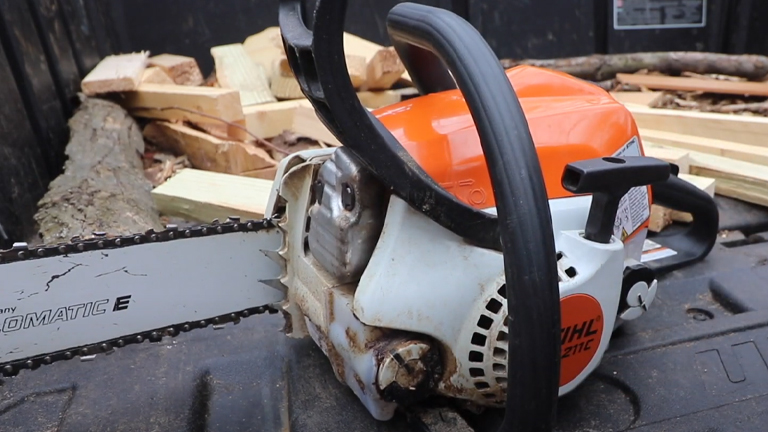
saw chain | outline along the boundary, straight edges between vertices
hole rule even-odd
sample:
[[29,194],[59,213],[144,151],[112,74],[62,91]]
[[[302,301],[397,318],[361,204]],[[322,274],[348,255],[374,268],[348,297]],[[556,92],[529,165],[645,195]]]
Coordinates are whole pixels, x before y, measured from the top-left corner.
[[[68,242],[58,243],[54,245],[42,245],[31,247],[25,243],[17,243],[10,249],[0,251],[0,266],[20,261],[41,259],[59,256],[67,256],[97,250],[110,250],[145,244],[241,232],[254,232],[277,227],[270,219],[240,221],[239,217],[230,217],[224,222],[214,221],[209,224],[203,224],[182,228],[169,223],[163,231],[151,229],[143,233],[127,235],[112,236],[103,232],[94,232],[91,238],[74,237]],[[268,304],[191,322],[185,322],[133,334],[75,348],[12,361],[3,365],[0,369],[3,377],[16,376],[22,370],[36,370],[41,366],[78,357],[83,361],[92,360],[97,354],[111,354],[118,348],[147,341],[158,342],[167,337],[175,337],[183,333],[212,326],[218,329],[229,323],[238,324],[244,318],[267,313],[275,315],[279,311]]]

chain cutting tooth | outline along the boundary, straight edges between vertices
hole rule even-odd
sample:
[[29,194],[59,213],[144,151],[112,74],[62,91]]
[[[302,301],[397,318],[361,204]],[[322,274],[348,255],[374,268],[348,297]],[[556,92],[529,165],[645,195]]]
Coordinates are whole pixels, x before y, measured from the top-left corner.
[[286,264],[286,262],[285,258],[281,255],[279,251],[267,250],[261,250],[262,253],[271,260],[281,266],[281,268],[285,268]]
[[276,289],[282,292],[287,292],[288,288],[280,279],[267,279],[263,280],[259,280],[259,282]]

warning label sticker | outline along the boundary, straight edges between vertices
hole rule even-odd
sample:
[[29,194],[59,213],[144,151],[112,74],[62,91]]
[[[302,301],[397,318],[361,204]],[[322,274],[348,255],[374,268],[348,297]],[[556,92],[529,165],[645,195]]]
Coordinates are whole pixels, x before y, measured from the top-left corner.
[[614,6],[614,29],[618,30],[627,29],[659,29],[682,28],[700,28],[706,26],[706,0],[613,0]]
[[[632,188],[621,200],[619,206],[614,224],[614,235],[623,241],[634,233],[650,216],[650,201],[647,186]],[[614,156],[618,157],[629,156],[641,156],[639,138],[633,137],[630,141],[623,146]]]

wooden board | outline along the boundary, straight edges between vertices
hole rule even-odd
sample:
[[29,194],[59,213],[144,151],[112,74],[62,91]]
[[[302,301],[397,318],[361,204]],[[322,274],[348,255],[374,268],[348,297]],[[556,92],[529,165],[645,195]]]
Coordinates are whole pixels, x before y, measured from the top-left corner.
[[223,88],[235,89],[240,91],[242,105],[244,106],[277,101],[270,90],[267,74],[264,68],[249,57],[241,43],[213,47],[210,51],[215,61],[216,75],[219,86]]
[[285,57],[282,57],[274,61],[272,65],[270,85],[270,89],[274,97],[280,100],[290,100],[304,98],[299,84],[292,72]]
[[293,126],[295,109],[299,106],[312,106],[307,99],[299,99],[251,106],[244,108],[245,121],[248,131],[257,136],[263,138],[269,138],[277,136],[286,130],[290,130]]
[[615,77],[619,82],[659,90],[696,91],[725,94],[747,95],[758,96],[768,96],[768,83],[762,82],[726,81],[722,80],[694,78],[690,77],[679,77],[652,75],[636,74],[624,74],[620,73]]
[[365,56],[355,55],[346,55],[345,57],[348,73],[353,87],[357,89],[362,87],[366,84],[367,76],[367,62]]
[[[320,140],[327,139],[332,141],[327,143],[337,145],[338,142],[318,119],[309,101],[303,96],[299,99],[287,100],[273,103],[261,104],[243,108],[246,126],[249,132],[261,138],[269,138],[277,136],[287,129],[311,138]],[[401,101],[401,94],[395,91],[390,90],[379,92],[358,92],[357,94],[365,108],[374,109],[393,104]],[[296,109],[302,106],[301,120],[303,124],[295,123]]]
[[[125,92],[120,100],[120,104],[130,110],[132,114],[141,117],[170,120],[181,120],[206,123],[221,123],[207,116],[211,116],[228,121],[244,120],[243,110],[240,100],[240,93],[236,90],[207,87],[153,84],[141,84],[135,91]],[[206,115],[200,115],[186,110],[201,112]],[[171,108],[179,106],[182,110]]]
[[273,167],[254,171],[244,172],[239,175],[243,176],[261,179],[269,180],[271,181],[275,179],[278,167]]
[[173,177],[152,191],[152,195],[160,214],[178,217],[193,221],[209,222],[215,219],[224,220],[231,216],[238,216],[244,219],[259,219],[263,218],[273,181],[187,168],[179,172]]
[[148,68],[144,71],[142,79],[142,83],[159,84],[175,84],[172,78],[162,69],[155,66],[153,66]]
[[688,111],[664,109],[658,109],[627,104],[626,107],[632,114],[636,123],[639,128],[671,132],[757,146],[768,147],[768,118],[763,117]]
[[226,141],[183,125],[164,122],[153,122],[146,126],[143,132],[145,138],[163,149],[168,150],[175,154],[186,155],[194,168],[223,173],[236,174],[273,167],[277,164],[266,151],[252,144],[233,141]]
[[747,162],[739,161],[718,156],[695,152],[691,152],[691,174],[717,179],[715,190],[717,194],[768,207],[768,167]]
[[650,140],[654,143],[670,147],[691,150],[716,155],[747,162],[756,163],[764,165],[768,165],[768,147],[761,147],[707,138],[669,132],[647,129],[639,129],[642,140]]
[[371,109],[376,109],[400,102],[402,98],[400,93],[392,90],[385,90],[383,91],[365,91],[357,92],[358,97],[364,107]]
[[106,56],[82,81],[81,87],[84,94],[90,96],[115,92],[121,92],[135,90],[141,82],[143,73],[147,66],[148,56],[148,52]]
[[341,146],[341,144],[336,138],[320,120],[317,116],[314,109],[309,105],[300,105],[295,108],[293,122],[291,130],[298,135],[316,140],[332,146]]
[[204,80],[200,69],[195,59],[191,57],[169,54],[160,54],[149,59],[150,66],[155,66],[161,68],[170,76],[174,83],[179,85],[198,86],[202,84]]
[[[715,193],[721,195],[768,207],[768,167],[761,165],[693,151],[686,151],[675,149],[665,148],[671,152],[683,153],[687,155],[690,163],[689,173],[697,176],[711,178],[716,180]],[[662,158],[656,155],[664,151],[665,147],[644,143],[645,155]]]
[[667,162],[676,164],[679,168],[679,173],[686,174],[690,173],[690,157],[688,151],[679,149],[665,147],[643,139],[643,147],[645,156],[659,159]]
[[285,55],[280,34],[280,29],[276,26],[272,26],[256,34],[249,36],[243,43],[244,50],[253,61],[261,65],[263,69],[269,73],[271,79],[273,64]]
[[610,92],[610,94],[615,100],[624,104],[632,104],[645,106],[647,107],[662,95],[662,92],[639,92],[621,91],[619,92]]

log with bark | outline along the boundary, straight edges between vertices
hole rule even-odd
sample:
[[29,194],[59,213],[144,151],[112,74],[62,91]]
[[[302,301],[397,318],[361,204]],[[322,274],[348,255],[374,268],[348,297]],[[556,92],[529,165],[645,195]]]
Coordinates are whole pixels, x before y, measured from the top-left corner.
[[78,236],[86,238],[99,231],[119,235],[143,232],[151,228],[162,230],[163,226],[151,194],[152,186],[144,175],[141,157],[144,145],[141,129],[132,117],[118,105],[102,99],[85,99],[75,115],[69,120],[70,140],[66,148],[67,161],[62,174],[50,183],[48,192],[39,202],[39,208],[35,218],[39,228],[39,236],[42,243],[51,244],[68,241],[73,237]]
[[613,80],[617,73],[633,73],[643,70],[655,71],[670,75],[678,75],[684,72],[692,72],[700,74],[718,74],[743,77],[752,80],[763,80],[768,74],[768,57],[759,55],[734,55],[704,52],[642,52],[622,54],[596,55],[569,58],[520,60],[512,59],[502,59],[501,63],[506,68],[522,65],[530,65],[562,71],[586,80],[597,81]]

